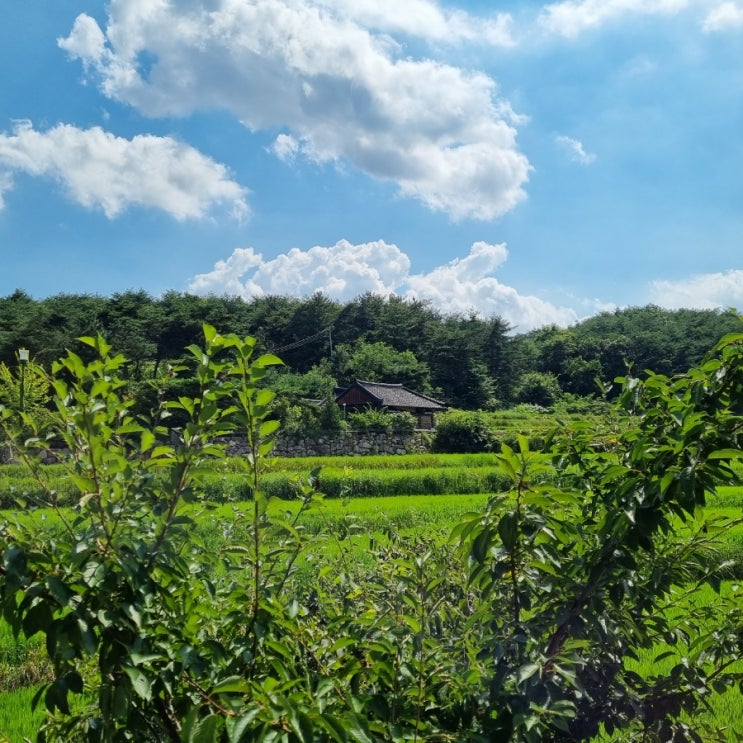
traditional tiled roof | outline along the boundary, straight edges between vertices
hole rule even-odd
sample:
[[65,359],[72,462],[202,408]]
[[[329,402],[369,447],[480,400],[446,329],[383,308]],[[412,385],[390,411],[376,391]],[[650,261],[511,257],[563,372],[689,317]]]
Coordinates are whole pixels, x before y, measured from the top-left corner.
[[[446,410],[445,404],[433,398],[415,392],[405,387],[401,384],[370,382],[357,379],[353,385],[362,389],[375,399],[383,406],[393,408],[411,408],[429,411],[442,411]],[[351,388],[345,388],[339,397],[344,393]]]

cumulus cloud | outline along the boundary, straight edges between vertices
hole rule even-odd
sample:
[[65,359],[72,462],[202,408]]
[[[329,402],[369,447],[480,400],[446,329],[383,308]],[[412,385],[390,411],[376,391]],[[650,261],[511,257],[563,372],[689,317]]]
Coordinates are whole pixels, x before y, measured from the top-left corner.
[[349,165],[376,179],[396,183],[401,194],[458,219],[491,220],[513,209],[523,198],[531,167],[517,145],[517,126],[523,121],[497,93],[496,83],[490,76],[427,59],[410,59],[394,33],[417,34],[430,40],[497,37],[510,23],[505,15],[484,23],[459,12],[445,12],[426,0],[404,3],[340,0],[217,0],[209,2],[168,3],[164,0],[111,0],[105,31],[85,13],[77,18],[69,35],[58,43],[96,77],[104,93],[151,116],[186,115],[207,107],[230,111],[252,130],[279,131],[272,151],[287,161],[301,156],[317,163]]
[[509,48],[515,44],[512,34],[513,20],[509,13],[497,13],[491,17],[479,18],[457,9],[447,10],[428,0],[405,0],[404,4],[396,0],[321,0],[321,5],[329,9],[333,9],[365,27],[394,33],[399,32],[431,41],[451,43],[455,44],[463,41],[485,43]]
[[719,4],[709,12],[704,21],[703,26],[704,31],[709,32],[721,32],[740,29],[743,29],[743,7],[735,2],[724,2]]
[[309,296],[318,291],[339,301],[348,301],[361,294],[370,292],[383,296],[397,295],[413,299],[428,300],[441,311],[448,314],[476,312],[486,317],[496,315],[502,317],[521,332],[552,323],[566,326],[578,319],[573,309],[555,306],[534,296],[521,295],[513,288],[499,282],[493,275],[508,257],[505,244],[492,245],[484,242],[475,242],[466,257],[453,260],[426,273],[412,274],[410,258],[394,244],[378,241],[355,245],[344,239],[329,247],[316,246],[305,251],[295,248],[268,261],[251,248],[236,249],[230,257],[217,263],[212,271],[194,277],[188,287],[189,291],[201,294],[227,294],[247,298],[266,295]]
[[596,158],[595,154],[586,151],[582,142],[578,140],[565,136],[560,135],[555,137],[555,141],[560,147],[566,151],[570,159],[583,165],[588,165],[594,162]]
[[574,37],[587,30],[599,27],[625,15],[632,14],[655,15],[672,15],[688,6],[688,0],[566,0],[545,6],[539,17],[539,22],[547,31],[566,37]]
[[171,138],[143,135],[128,139],[118,137],[97,127],[81,129],[68,125],[59,125],[44,132],[35,130],[30,122],[18,122],[12,133],[0,133],[0,168],[6,175],[0,175],[0,194],[11,187],[8,173],[22,172],[32,176],[51,178],[62,184],[71,198],[86,208],[101,208],[108,218],[114,218],[130,206],[148,207],[162,210],[178,220],[206,217],[215,205],[225,205],[237,219],[244,217],[248,211],[245,189],[229,178],[226,167],[210,159],[191,147]]
[[652,302],[660,306],[672,309],[686,308],[709,309],[735,307],[743,311],[743,270],[735,269],[724,272],[702,274],[678,281],[658,280],[651,283]]

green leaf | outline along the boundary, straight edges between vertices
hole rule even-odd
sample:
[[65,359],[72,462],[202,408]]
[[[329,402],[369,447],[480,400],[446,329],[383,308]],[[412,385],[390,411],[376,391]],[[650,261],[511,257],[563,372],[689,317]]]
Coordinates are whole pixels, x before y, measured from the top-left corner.
[[270,420],[264,422],[260,425],[258,434],[260,438],[266,437],[272,434],[279,429],[280,425],[280,420]]
[[708,575],[706,582],[718,596],[720,594],[721,586],[721,579],[719,573],[715,573],[709,576]]
[[198,722],[193,728],[187,739],[189,743],[217,743],[224,724],[222,717],[215,714],[211,714]]
[[46,578],[46,584],[50,592],[57,602],[60,607],[66,607],[71,597],[75,595],[60,579],[53,575],[51,575]]
[[216,329],[211,325],[205,322],[202,326],[202,330],[204,335],[206,344],[209,345],[213,342],[217,334]]
[[708,459],[713,460],[726,459],[743,459],[743,449],[721,449],[714,451],[708,455]]
[[212,690],[212,693],[216,694],[221,693],[241,693],[248,692],[250,688],[249,682],[245,679],[239,676],[232,676],[222,680],[215,685]]
[[225,729],[227,733],[229,743],[240,743],[244,740],[248,740],[244,736],[261,710],[256,706],[246,713],[238,717],[230,717],[225,720]]
[[68,692],[68,688],[64,679],[58,679],[47,687],[44,697],[47,710],[53,714],[57,709],[66,715],[71,714],[67,697]]
[[345,726],[340,720],[333,716],[325,714],[319,718],[319,722],[330,735],[332,739],[338,743],[347,743],[348,739]]
[[45,632],[51,624],[53,620],[53,615],[50,607],[48,603],[39,599],[37,603],[28,610],[23,618],[22,624],[25,635],[29,637],[41,631]]
[[151,684],[150,680],[146,674],[138,668],[134,667],[126,667],[123,669],[131,681],[134,692],[141,698],[147,701],[151,700]]
[[163,656],[158,654],[146,653],[132,652],[128,655],[130,659],[135,666],[150,663],[153,661],[159,660],[163,658]]
[[354,716],[347,724],[346,731],[349,738],[360,743],[374,743],[374,741],[370,735],[367,725],[361,718]]
[[498,524],[498,533],[502,541],[504,546],[508,551],[512,551],[517,542],[519,530],[518,518],[516,512],[508,512],[502,516]]
[[68,689],[74,693],[81,694],[84,687],[82,676],[76,671],[68,672],[64,677],[64,679]]
[[491,543],[491,531],[485,527],[472,542],[471,553],[475,560],[479,563],[485,562]]
[[140,449],[142,452],[146,452],[150,450],[154,445],[156,441],[156,436],[152,431],[147,429],[143,429],[141,433],[140,445]]
[[529,663],[524,665],[520,666],[517,672],[516,679],[517,683],[522,683],[527,680],[533,676],[540,670],[540,666],[535,663]]
[[259,368],[276,365],[283,365],[284,363],[280,358],[272,354],[264,354],[259,357],[253,362],[253,366]]

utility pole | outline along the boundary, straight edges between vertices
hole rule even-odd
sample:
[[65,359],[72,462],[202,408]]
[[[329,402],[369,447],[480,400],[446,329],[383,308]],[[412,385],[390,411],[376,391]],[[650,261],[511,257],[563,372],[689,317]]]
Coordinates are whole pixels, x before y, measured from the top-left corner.
[[25,368],[29,361],[29,350],[25,348],[18,349],[18,353],[20,366],[20,406],[21,412],[25,412]]

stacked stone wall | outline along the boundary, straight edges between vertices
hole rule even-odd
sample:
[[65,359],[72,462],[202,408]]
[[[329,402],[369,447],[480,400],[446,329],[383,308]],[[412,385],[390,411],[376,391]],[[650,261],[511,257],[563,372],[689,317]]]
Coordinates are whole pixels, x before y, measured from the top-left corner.
[[[421,453],[429,450],[428,436],[422,431],[390,433],[345,431],[337,434],[314,437],[301,437],[287,436],[278,438],[272,455],[284,457],[321,456],[360,456],[376,454],[387,455],[398,455],[410,453]],[[227,452],[229,456],[242,456],[248,451],[244,440],[230,439],[227,444]]]
[[[345,431],[337,434],[314,437],[297,437],[293,436],[279,437],[271,455],[284,457],[329,456],[397,455],[429,452],[430,433],[421,431],[392,433],[360,431]],[[244,439],[228,438],[222,441],[227,443],[227,455],[232,456],[239,456],[247,454],[247,445]],[[48,450],[42,460],[44,464],[57,462],[69,453],[66,449]],[[3,444],[0,448],[0,463],[9,463],[14,462],[9,446]]]

